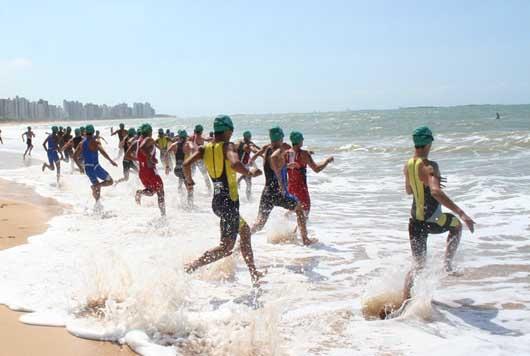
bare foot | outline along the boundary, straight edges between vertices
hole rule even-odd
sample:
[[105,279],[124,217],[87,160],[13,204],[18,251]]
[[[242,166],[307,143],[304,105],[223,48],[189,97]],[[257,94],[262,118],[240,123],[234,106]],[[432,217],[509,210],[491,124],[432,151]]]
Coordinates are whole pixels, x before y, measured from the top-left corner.
[[42,166],[42,172],[44,172],[46,166],[44,163]]
[[188,263],[184,265],[184,271],[189,274],[193,273],[196,269],[196,267],[192,264],[194,263]]
[[260,283],[260,279],[264,277],[266,273],[267,272],[261,272],[257,270],[256,270],[251,273],[251,279],[254,286],[259,285]]
[[305,240],[304,239],[303,244],[307,246],[318,242],[318,239],[314,238],[309,238]]

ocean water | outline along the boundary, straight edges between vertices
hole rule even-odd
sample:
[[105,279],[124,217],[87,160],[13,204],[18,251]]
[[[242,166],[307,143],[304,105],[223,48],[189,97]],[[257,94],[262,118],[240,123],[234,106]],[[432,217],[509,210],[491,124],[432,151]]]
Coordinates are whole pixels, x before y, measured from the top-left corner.
[[[252,237],[257,268],[268,271],[262,286],[254,289],[238,248],[232,256],[187,276],[182,266],[219,242],[218,220],[210,209],[211,200],[201,178],[196,176],[197,188],[194,210],[186,209],[173,175],[163,176],[167,201],[167,219],[160,218],[155,198],[145,198],[139,208],[134,202],[134,192],[140,185],[138,179],[102,190],[102,210],[95,210],[87,177],[70,171],[70,166],[63,163],[62,186],[56,187],[54,172],[41,173],[39,161],[46,157],[41,145],[50,124],[32,124],[37,134],[32,162],[12,169],[4,163],[0,167],[1,178],[30,185],[41,195],[53,197],[69,206],[64,215],[53,218],[47,233],[30,238],[29,244],[0,252],[0,302],[14,309],[32,311],[22,317],[22,322],[46,325],[63,325],[76,336],[126,343],[142,355],[441,355],[530,355],[530,106],[470,106],[450,108],[416,108],[396,110],[272,115],[234,115],[236,140],[246,128],[251,130],[258,145],[266,142],[268,128],[279,124],[287,133],[294,128],[304,133],[306,146],[315,152],[317,162],[332,154],[336,161],[318,175],[310,171],[308,179],[313,205],[308,227],[310,235],[320,242],[307,248],[290,233],[296,224],[293,217],[276,208],[264,230]],[[411,198],[405,194],[402,166],[411,153],[411,130],[426,123],[436,135],[431,158],[437,161],[448,180],[445,191],[478,223],[474,235],[465,229],[456,260],[457,276],[447,275],[441,269],[446,236],[430,235],[428,267],[415,286],[413,301],[401,317],[386,321],[375,318],[382,305],[398,300],[411,259],[407,227]],[[22,153],[25,147],[20,137],[25,124],[1,124],[4,145],[0,147],[0,158],[4,162]],[[212,118],[151,119],[154,127],[191,130],[196,123],[202,123],[208,132]],[[249,222],[255,221],[264,177],[255,178],[252,202],[245,201],[243,184],[241,192],[241,215]],[[117,138],[111,137],[109,127],[118,122],[99,121],[95,124],[109,142],[106,149],[116,157]],[[115,179],[121,178],[121,169],[100,160]],[[137,127],[140,122],[132,119],[126,123]],[[495,112],[501,113],[501,120],[495,120]]]

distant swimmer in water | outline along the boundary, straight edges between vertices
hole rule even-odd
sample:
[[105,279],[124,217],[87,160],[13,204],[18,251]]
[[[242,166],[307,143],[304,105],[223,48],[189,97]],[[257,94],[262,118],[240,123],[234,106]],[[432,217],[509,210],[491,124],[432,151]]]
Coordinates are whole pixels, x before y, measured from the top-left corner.
[[138,168],[135,163],[136,145],[137,138],[136,135],[136,130],[133,128],[129,128],[127,136],[123,140],[121,146],[125,152],[124,157],[122,162],[123,168],[123,178],[119,179],[116,183],[117,184],[128,180],[130,175],[130,171],[133,170],[138,173]]
[[[245,131],[243,134],[243,139],[239,141],[236,145],[238,154],[240,160],[247,168],[251,168],[255,164],[251,159],[251,155],[259,152],[259,147],[255,143],[251,141],[252,135],[250,131]],[[251,200],[252,184],[252,178],[247,176],[242,175],[238,180],[238,186],[243,179],[246,184],[246,197],[249,202]]]
[[501,118],[499,113],[496,113],[496,119],[499,120]]
[[202,147],[184,162],[184,168],[187,187],[193,187],[191,168],[193,163],[199,160],[204,160],[208,173],[214,183],[214,190],[212,202],[213,212],[220,218],[221,240],[220,245],[204,253],[201,257],[185,266],[186,272],[190,273],[200,267],[214,262],[232,254],[238,234],[240,235],[240,248],[254,284],[264,275],[256,269],[252,250],[250,229],[244,219],[239,216],[239,199],[235,173],[256,177],[262,173],[256,169],[247,169],[239,160],[236,149],[230,141],[234,128],[231,118],[225,115],[215,117],[214,124],[214,140]]
[[292,195],[296,197],[301,204],[307,218],[309,215],[311,205],[309,192],[307,184],[307,165],[316,173],[318,173],[327,167],[329,163],[333,162],[333,157],[329,157],[320,163],[315,163],[309,151],[302,149],[304,141],[304,138],[302,133],[295,131],[290,133],[290,139],[293,147],[288,152],[288,190]]
[[411,248],[414,261],[414,265],[406,278],[403,295],[404,301],[411,297],[410,292],[416,276],[425,266],[427,250],[427,238],[429,234],[440,234],[449,231],[444,262],[444,266],[447,272],[452,271],[452,262],[460,241],[462,230],[462,225],[459,219],[451,214],[442,212],[441,204],[459,216],[469,229],[473,233],[475,222],[444,193],[441,183],[442,177],[437,163],[427,159],[434,139],[431,130],[426,127],[420,127],[413,132],[413,140],[415,148],[414,156],[408,160],[404,167],[405,185],[407,194],[413,195],[413,201],[409,223],[409,235]]
[[1,135],[2,131],[0,129],[0,143],[3,144],[3,141]]
[[43,147],[47,153],[48,163],[49,164],[43,163],[42,168],[43,173],[46,168],[52,171],[56,170],[57,176],[57,184],[59,184],[60,176],[60,161],[58,151],[59,138],[58,135],[59,130],[57,126],[52,126],[52,133],[43,141]]
[[[87,125],[85,128],[85,132],[86,136],[81,143],[77,147],[74,153],[74,159],[81,168],[84,163],[85,172],[91,183],[92,194],[97,204],[100,198],[101,187],[110,186],[113,184],[113,178],[99,165],[99,153],[109,161],[113,166],[117,166],[116,162],[110,158],[99,142],[94,137],[95,130],[93,125]],[[80,160],[81,156],[84,159],[82,164]]]
[[[35,136],[35,135],[32,130],[28,125],[27,130],[27,131],[22,134],[22,140],[26,142],[27,146],[27,147],[23,155],[23,159],[25,159],[27,154],[28,155],[31,156],[31,152],[33,148],[32,140]],[[26,138],[23,137],[26,136]]]
[[306,219],[301,203],[292,195],[287,191],[287,167],[285,157],[286,151],[292,147],[283,143],[284,135],[283,130],[279,127],[273,127],[269,132],[271,144],[263,147],[252,159],[253,160],[259,156],[264,155],[264,164],[265,186],[261,196],[257,220],[250,231],[254,233],[263,229],[274,207],[277,206],[296,213],[298,226],[304,244],[308,245],[316,241],[307,238]]
[[143,124],[141,128],[141,137],[138,139],[136,149],[136,157],[139,163],[139,177],[144,187],[144,189],[137,190],[135,197],[137,204],[140,204],[142,195],[149,196],[157,194],[158,200],[158,205],[162,216],[166,216],[165,197],[163,182],[157,171],[156,166],[158,162],[156,158],[156,151],[155,142],[152,136],[152,128],[150,124]]
[[117,135],[118,137],[118,142],[119,150],[118,155],[116,158],[116,160],[120,158],[124,153],[123,149],[124,148],[120,147],[120,144],[124,138],[125,137],[127,136],[127,131],[125,128],[124,122],[119,124],[119,129],[116,131],[115,132],[112,126],[111,129],[111,136]]
[[[192,149],[193,153],[199,152],[200,148],[204,146],[206,139],[202,137],[203,130],[203,126],[199,124],[194,127],[194,133],[189,139]],[[205,167],[203,160],[198,160],[192,167],[192,172],[194,176],[197,168],[203,176],[205,184],[210,194],[212,189],[210,179]]]
[[[178,130],[178,139],[176,142],[172,143],[168,150],[169,153],[174,153],[175,160],[175,164],[174,173],[178,180],[178,189],[180,193],[183,188],[185,181],[184,169],[183,164],[185,160],[189,157],[192,151],[191,145],[188,141],[188,135],[186,130]],[[193,207],[193,186],[189,186],[191,187],[187,187],[187,201],[188,207]]]

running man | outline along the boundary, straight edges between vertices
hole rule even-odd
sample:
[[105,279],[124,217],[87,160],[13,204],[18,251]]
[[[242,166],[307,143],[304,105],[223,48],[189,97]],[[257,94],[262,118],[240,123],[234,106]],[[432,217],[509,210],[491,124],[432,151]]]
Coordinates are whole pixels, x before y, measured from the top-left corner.
[[58,146],[59,140],[58,133],[59,131],[57,126],[52,126],[52,133],[45,139],[43,143],[43,147],[47,153],[48,163],[50,164],[43,163],[42,168],[43,173],[46,168],[52,171],[56,170],[57,174],[57,184],[59,184],[60,176],[60,161],[58,153]]
[[95,139],[94,134],[95,130],[93,125],[88,125],[85,127],[86,137],[77,147],[74,153],[74,160],[77,162],[78,166],[82,166],[80,159],[81,156],[84,162],[85,172],[91,183],[92,194],[97,204],[100,198],[101,187],[111,186],[113,183],[113,179],[99,164],[99,153],[109,161],[113,166],[117,166],[116,162],[110,158],[99,142]]
[[68,142],[73,138],[72,134],[71,133],[71,128],[72,127],[68,126],[65,131],[60,140],[60,145],[59,143],[60,151],[64,153],[64,161],[68,163],[73,155],[73,151],[71,147],[67,147]]
[[244,175],[257,176],[262,173],[256,169],[248,170],[239,160],[234,145],[230,141],[234,128],[231,118],[225,115],[215,117],[214,124],[215,133],[213,142],[207,144],[189,157],[184,163],[184,169],[187,187],[191,188],[193,184],[191,169],[192,164],[200,160],[204,160],[209,175],[214,183],[214,193],[212,201],[212,207],[214,214],[220,218],[221,240],[219,246],[205,252],[201,257],[185,266],[185,271],[190,273],[202,266],[209,264],[232,254],[238,234],[240,235],[240,249],[254,284],[264,275],[255,268],[249,227],[239,213],[239,200],[236,179],[236,172]]
[[251,232],[254,233],[261,230],[265,225],[274,207],[278,206],[296,213],[297,217],[297,222],[304,245],[308,245],[316,241],[307,238],[306,219],[302,206],[295,197],[290,194],[287,189],[287,168],[285,160],[285,153],[291,147],[283,142],[284,136],[283,130],[279,127],[273,127],[269,132],[271,144],[263,147],[252,159],[253,160],[259,156],[264,155],[264,163],[265,185],[260,201],[258,216],[256,223],[252,227]]
[[118,135],[118,140],[119,152],[117,157],[116,160],[120,158],[124,153],[123,148],[119,146],[122,141],[127,135],[127,131],[125,128],[124,122],[119,124],[119,129],[116,131],[115,132],[112,126],[111,129],[111,136]]
[[137,138],[136,137],[136,131],[133,127],[128,129],[128,134],[123,140],[121,146],[125,152],[124,157],[122,162],[123,168],[123,178],[119,179],[116,184],[129,180],[130,170],[135,170],[133,171],[138,172],[138,168],[135,163],[136,145]]
[[[27,154],[28,155],[31,157],[31,152],[33,148],[32,140],[35,136],[35,135],[32,130],[28,125],[27,130],[27,131],[22,134],[22,138],[23,142],[25,141],[27,145],[27,147],[23,155],[23,159],[25,159]],[[26,138],[23,137],[26,136]]]
[[[169,147],[168,151],[174,153],[175,159],[175,164],[174,173],[178,180],[178,187],[179,193],[182,189],[182,186],[185,182],[185,178],[183,164],[185,160],[189,157],[192,151],[191,144],[187,141],[188,135],[186,130],[178,130],[178,140]],[[187,201],[189,207],[193,206],[193,185],[187,191]]]
[[310,209],[310,196],[307,184],[307,166],[309,166],[316,174],[325,169],[329,163],[333,162],[334,158],[330,157],[319,163],[315,163],[309,151],[302,149],[304,140],[303,134],[299,132],[295,131],[290,133],[290,140],[293,148],[288,151],[288,189],[289,193],[296,197],[302,206],[307,219],[309,215]]
[[[77,148],[82,141],[83,140],[83,136],[81,134],[81,129],[77,127],[74,131],[75,136],[68,141],[63,147],[64,152],[70,151],[71,152],[70,156],[72,157],[71,164],[71,173],[75,172],[74,171],[74,163],[77,164],[79,169],[81,173],[84,173],[84,167],[82,159],[80,156],[77,162],[73,157],[74,153],[77,149]],[[66,158],[66,153],[65,156]]]
[[163,165],[165,170],[165,174],[168,175],[170,171],[169,157],[168,152],[168,147],[170,142],[168,136],[165,134],[163,129],[162,128],[158,130],[158,137],[155,141],[155,146],[159,149],[160,153],[160,159]]
[[[199,124],[194,127],[194,133],[189,139],[192,148],[192,152],[195,153],[199,151],[201,147],[203,147],[205,143],[205,140],[202,135],[203,131],[203,126]],[[205,167],[204,161],[198,159],[192,167],[192,174],[195,175],[196,167],[200,171],[203,176],[205,184],[210,194],[212,189],[210,179],[207,171]]]
[[427,159],[434,139],[431,130],[425,126],[416,129],[413,133],[413,140],[415,148],[414,156],[408,160],[403,169],[403,173],[405,177],[405,187],[408,195],[413,195],[413,201],[411,211],[411,217],[409,221],[409,236],[414,264],[406,279],[403,296],[405,301],[411,297],[410,292],[417,274],[424,268],[427,251],[427,238],[429,234],[440,234],[448,231],[444,265],[446,271],[452,271],[452,262],[460,241],[462,230],[462,224],[458,218],[449,213],[442,213],[441,205],[449,209],[459,216],[473,234],[475,222],[444,193],[441,183],[443,179],[437,163]]
[[136,156],[139,163],[139,177],[145,189],[141,190],[137,190],[135,197],[137,204],[140,205],[142,195],[151,196],[157,193],[158,199],[158,205],[162,216],[166,215],[164,192],[164,188],[162,180],[158,174],[156,168],[157,163],[155,142],[152,137],[152,127],[148,124],[143,124],[141,130],[141,136],[137,143]]
[[[251,139],[252,135],[250,131],[245,131],[243,134],[243,139],[237,143],[237,150],[240,161],[248,168],[254,166],[254,162],[251,159],[251,154],[259,152],[259,147],[252,142]],[[238,187],[243,179],[246,184],[246,197],[249,202],[251,200],[251,196],[252,178],[247,176],[241,175],[238,180]]]

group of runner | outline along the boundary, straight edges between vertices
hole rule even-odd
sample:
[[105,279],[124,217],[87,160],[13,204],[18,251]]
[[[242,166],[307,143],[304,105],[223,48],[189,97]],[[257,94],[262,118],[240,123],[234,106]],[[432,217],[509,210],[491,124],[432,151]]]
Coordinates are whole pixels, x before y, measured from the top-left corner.
[[[235,247],[236,237],[240,235],[240,248],[254,283],[263,275],[255,267],[250,236],[264,227],[274,207],[280,207],[296,213],[298,230],[305,245],[313,243],[308,237],[306,223],[311,208],[311,204],[307,181],[307,167],[318,173],[334,160],[332,156],[318,163],[313,160],[311,151],[303,150],[304,138],[302,132],[294,131],[289,134],[290,144],[284,142],[284,132],[279,126],[269,129],[270,142],[260,148],[253,142],[251,131],[244,131],[242,139],[235,143],[231,142],[234,129],[230,116],[221,115],[214,118],[213,131],[207,138],[203,136],[203,127],[197,124],[192,135],[188,136],[187,130],[179,130],[176,135],[167,130],[159,129],[157,138],[153,138],[153,130],[150,124],[144,124],[137,129],[126,129],[123,123],[117,131],[111,130],[111,135],[117,135],[119,139],[120,156],[123,155],[123,177],[115,183],[128,181],[131,170],[137,171],[144,188],[136,191],[135,201],[140,205],[142,196],[157,196],[161,214],[166,215],[163,180],[157,172],[157,150],[166,175],[173,171],[178,180],[179,192],[186,188],[188,204],[193,204],[194,179],[192,174],[198,169],[202,174],[206,186],[212,195],[212,210],[220,219],[220,244],[185,266],[185,270],[190,273],[200,267],[230,255]],[[442,191],[444,179],[436,162],[429,160],[429,154],[434,137],[429,127],[419,127],[413,133],[414,155],[406,163],[403,170],[406,192],[413,196],[409,232],[410,242],[414,263],[406,278],[403,299],[409,299],[414,277],[424,268],[428,235],[448,232],[447,245],[444,263],[446,271],[452,272],[452,264],[462,233],[462,222],[473,232],[475,222]],[[81,172],[86,173],[90,181],[94,199],[99,200],[101,187],[113,185],[112,177],[99,165],[99,153],[116,167],[116,162],[108,156],[101,143],[101,139],[91,124],[74,130],[75,136],[71,135],[70,127],[64,129],[54,126],[43,144],[48,156],[48,163],[43,164],[43,169],[56,170],[59,179],[61,158],[65,160],[72,158]],[[251,200],[251,179],[265,174],[265,184],[260,200],[257,221],[251,226],[239,215],[239,183],[246,181],[246,198]],[[29,128],[21,137],[26,139],[27,147],[24,157],[31,155],[32,139],[36,136]],[[258,157],[263,158],[263,172],[254,165]],[[442,204],[457,215],[441,212]]]

